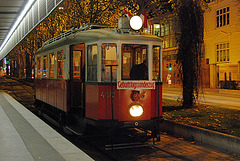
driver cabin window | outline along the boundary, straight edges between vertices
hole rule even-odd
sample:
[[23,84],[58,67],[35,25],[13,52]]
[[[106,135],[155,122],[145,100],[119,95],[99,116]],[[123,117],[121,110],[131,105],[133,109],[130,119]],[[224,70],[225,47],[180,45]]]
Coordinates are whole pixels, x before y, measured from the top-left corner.
[[[117,48],[116,44],[112,43],[106,43],[102,44],[102,81],[105,82],[111,82],[111,73],[112,75],[112,81],[116,81],[117,79],[117,65],[116,67],[117,62],[116,57],[117,59]],[[112,73],[111,71],[112,69]]]
[[148,80],[148,59],[147,61],[148,54],[147,49],[147,45],[128,44],[123,44],[122,47],[122,80]]

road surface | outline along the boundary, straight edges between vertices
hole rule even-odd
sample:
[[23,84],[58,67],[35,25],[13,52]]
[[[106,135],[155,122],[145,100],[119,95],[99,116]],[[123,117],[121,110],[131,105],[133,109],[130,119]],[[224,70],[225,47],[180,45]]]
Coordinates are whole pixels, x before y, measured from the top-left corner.
[[[221,107],[235,109],[240,110],[240,90],[236,90],[218,89],[219,90],[215,89],[216,90],[210,89],[204,89],[203,92],[200,92],[198,100],[199,103],[204,104]],[[182,89],[180,88],[174,88],[166,86],[164,86],[163,89],[163,98],[177,100],[181,100],[182,98]]]

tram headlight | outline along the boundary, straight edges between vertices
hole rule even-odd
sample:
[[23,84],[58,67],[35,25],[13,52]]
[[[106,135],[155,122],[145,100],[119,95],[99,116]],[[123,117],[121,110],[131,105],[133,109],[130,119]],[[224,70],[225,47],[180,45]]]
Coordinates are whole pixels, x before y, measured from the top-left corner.
[[142,27],[143,23],[142,19],[138,16],[133,16],[130,20],[130,25],[132,29],[137,30],[138,30]]
[[139,105],[132,105],[129,110],[130,115],[133,117],[138,117],[142,115],[143,113],[143,107]]

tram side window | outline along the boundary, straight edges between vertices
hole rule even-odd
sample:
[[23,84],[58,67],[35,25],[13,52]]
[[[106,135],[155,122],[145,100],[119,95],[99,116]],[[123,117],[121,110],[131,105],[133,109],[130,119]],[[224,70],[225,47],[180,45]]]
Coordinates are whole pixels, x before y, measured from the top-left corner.
[[83,51],[73,51],[73,78],[75,78],[76,80],[76,78],[80,79],[80,75],[81,69],[80,71],[81,61],[81,57],[82,53],[81,52]]
[[54,78],[54,55],[55,54],[51,53],[49,55],[49,76],[50,78]]
[[122,47],[122,80],[148,80],[148,65],[147,56],[148,58],[147,49],[147,45],[128,44],[123,44]]
[[160,46],[153,46],[153,68],[152,73],[153,71],[152,75],[153,73],[153,80],[161,80],[160,76],[161,76],[159,71],[159,67],[161,67],[160,64],[160,54],[161,50]]
[[[117,61],[116,59],[117,57],[117,48],[116,44],[112,43],[104,43],[106,44],[102,44],[102,81],[109,82],[111,81],[111,67],[107,65],[116,65]],[[112,73],[113,81],[116,81],[117,77],[117,68],[116,66],[112,66]]]
[[57,52],[57,78],[63,78],[63,71],[64,61],[63,57],[64,55],[63,50],[61,50]]
[[90,81],[97,81],[97,45],[89,45],[87,49],[88,49],[87,54],[88,54],[87,59],[87,80]]
[[47,78],[47,70],[48,72],[47,63],[48,60],[46,54],[43,58],[43,78]]
[[41,65],[41,57],[37,57],[37,78],[41,78],[41,74],[42,70]]

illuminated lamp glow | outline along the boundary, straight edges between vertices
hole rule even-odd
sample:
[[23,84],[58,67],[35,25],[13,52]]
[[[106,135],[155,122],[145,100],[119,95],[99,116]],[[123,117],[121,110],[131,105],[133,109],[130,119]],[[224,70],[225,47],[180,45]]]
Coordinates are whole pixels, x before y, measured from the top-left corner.
[[27,4],[26,5],[18,18],[12,27],[6,38],[4,40],[0,48],[0,52],[6,44],[9,39],[13,33],[24,17],[30,8],[36,0],[29,0]]
[[160,25],[159,24],[155,24],[156,29],[157,28],[160,28]]
[[129,112],[132,117],[138,117],[142,115],[143,113],[143,108],[139,105],[134,105],[130,107]]
[[130,25],[132,29],[137,30],[138,30],[142,27],[143,23],[142,19],[138,16],[133,16],[130,20]]

